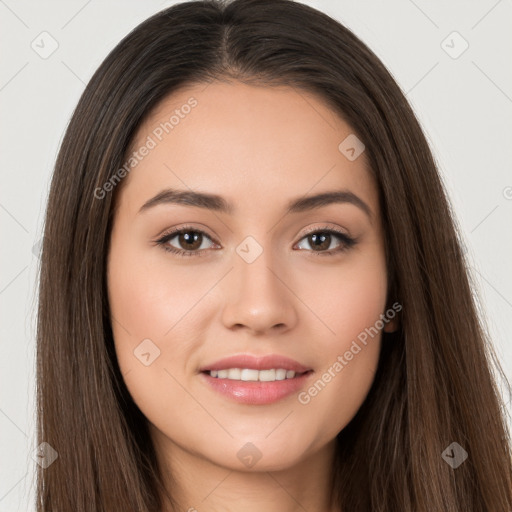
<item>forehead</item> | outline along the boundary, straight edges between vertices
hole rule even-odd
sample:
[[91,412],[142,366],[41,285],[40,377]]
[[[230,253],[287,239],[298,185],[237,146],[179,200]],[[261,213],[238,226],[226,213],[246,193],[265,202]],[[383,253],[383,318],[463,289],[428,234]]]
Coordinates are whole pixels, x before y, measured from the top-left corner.
[[349,160],[343,150],[343,142],[354,137],[352,128],[342,119],[319,97],[296,88],[287,86],[273,87],[253,86],[237,82],[213,82],[209,84],[196,84],[188,86],[168,96],[150,114],[140,127],[132,143],[128,157],[135,152],[140,153],[124,184],[122,195],[129,196],[131,204],[140,206],[150,197],[166,188],[206,191],[227,197],[234,205],[261,212],[262,205],[287,204],[289,198],[326,190],[346,188],[365,197],[366,202],[375,204],[377,195],[364,152],[354,160]]

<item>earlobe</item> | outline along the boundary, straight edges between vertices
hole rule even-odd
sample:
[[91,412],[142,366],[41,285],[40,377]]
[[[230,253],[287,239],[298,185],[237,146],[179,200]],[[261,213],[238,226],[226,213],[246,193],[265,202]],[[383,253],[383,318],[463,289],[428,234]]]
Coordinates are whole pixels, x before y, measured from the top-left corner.
[[385,316],[387,320],[382,330],[387,333],[393,333],[399,330],[401,322],[400,317],[401,319],[401,309],[395,309],[395,305],[398,302],[395,302],[394,305],[386,310]]
[[396,332],[399,328],[399,322],[398,318],[394,318],[385,324],[384,328],[383,326],[383,331],[387,333],[391,333]]

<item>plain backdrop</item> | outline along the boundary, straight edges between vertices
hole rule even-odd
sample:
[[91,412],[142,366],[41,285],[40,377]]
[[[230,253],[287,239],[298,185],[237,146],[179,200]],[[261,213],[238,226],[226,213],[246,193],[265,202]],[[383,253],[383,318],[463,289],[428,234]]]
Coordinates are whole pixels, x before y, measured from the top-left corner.
[[[0,0],[0,43],[2,48],[0,74],[1,183],[0,196],[1,253],[0,296],[1,312],[0,385],[0,512],[34,511],[33,458],[35,447],[34,387],[36,284],[39,260],[38,251],[51,172],[62,137],[74,107],[93,72],[124,35],[149,16],[176,2],[153,0],[76,0],[48,1]],[[477,292],[498,354],[508,378],[512,379],[512,346],[509,339],[512,326],[512,68],[510,64],[512,52],[512,2],[505,0],[470,0],[446,2],[421,0],[363,1],[310,0],[304,2],[341,21],[373,49],[394,76],[415,110],[436,158],[465,239]]]

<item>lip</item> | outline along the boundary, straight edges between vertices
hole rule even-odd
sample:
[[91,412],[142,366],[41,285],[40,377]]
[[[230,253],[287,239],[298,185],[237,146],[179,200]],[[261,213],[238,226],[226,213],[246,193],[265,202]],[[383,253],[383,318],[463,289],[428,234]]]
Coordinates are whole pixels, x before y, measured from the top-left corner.
[[200,368],[199,372],[204,372],[214,370],[220,370],[232,368],[245,368],[259,370],[277,369],[280,368],[288,370],[292,370],[298,373],[303,373],[312,369],[304,366],[296,361],[285,356],[275,354],[271,354],[263,356],[255,356],[248,354],[240,354],[221,359],[213,363]]
[[255,381],[241,381],[212,377],[206,373],[201,373],[200,376],[213,390],[238,403],[252,405],[264,405],[274,403],[298,392],[303,388],[313,372],[308,372],[291,379],[287,379],[280,381],[267,382]]
[[[252,405],[264,405],[277,402],[297,392],[304,387],[313,372],[313,370],[287,357],[273,354],[259,357],[245,354],[229,357],[219,360],[200,369],[200,376],[210,388],[229,399],[238,403]],[[207,372],[211,370],[221,370],[231,368],[246,368],[258,370],[276,369],[280,368],[295,371],[299,375],[294,378],[271,382],[253,381],[242,381],[212,377]]]

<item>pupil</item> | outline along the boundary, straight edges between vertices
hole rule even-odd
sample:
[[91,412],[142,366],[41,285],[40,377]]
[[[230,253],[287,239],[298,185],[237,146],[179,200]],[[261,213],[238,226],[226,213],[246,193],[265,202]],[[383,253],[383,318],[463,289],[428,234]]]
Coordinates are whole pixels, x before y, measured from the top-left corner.
[[[330,235],[326,235],[322,234],[323,235],[314,234],[313,236],[312,234],[313,242],[313,246],[316,248],[327,248],[321,245],[323,244],[325,245],[325,241],[330,237]],[[327,247],[329,246],[329,243],[327,243]],[[319,242],[321,243],[316,243]]]
[[190,232],[181,235],[182,239],[187,244],[193,248],[197,248],[202,244],[197,245],[197,240],[202,236],[198,233],[196,233],[192,235],[189,234]]

